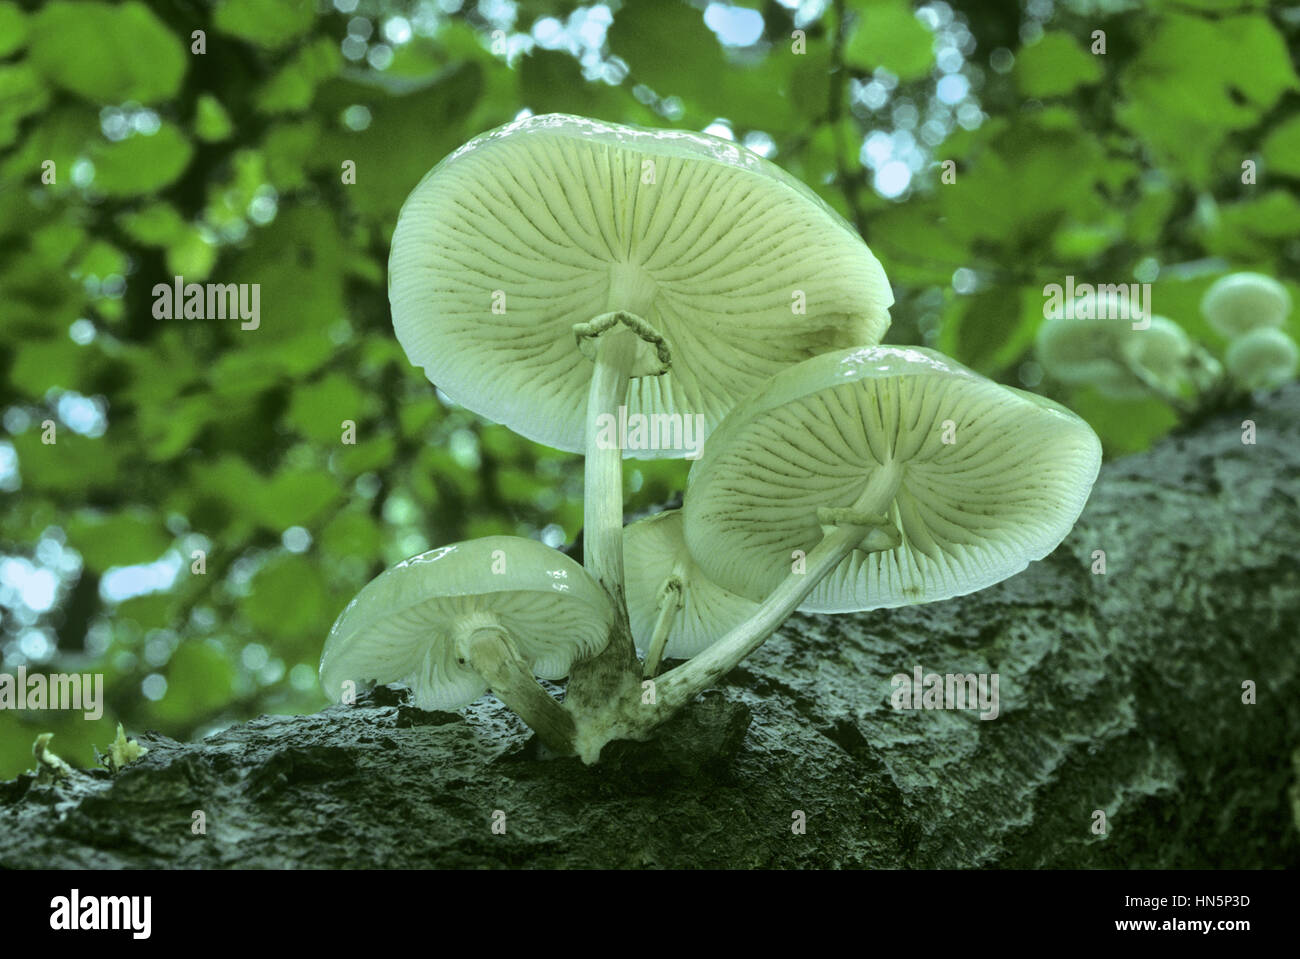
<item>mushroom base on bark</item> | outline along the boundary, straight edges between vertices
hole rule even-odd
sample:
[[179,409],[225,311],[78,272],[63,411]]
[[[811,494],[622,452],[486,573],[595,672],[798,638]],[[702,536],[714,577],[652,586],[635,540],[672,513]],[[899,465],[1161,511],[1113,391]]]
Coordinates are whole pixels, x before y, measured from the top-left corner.
[[588,764],[596,762],[603,747],[614,740],[642,741],[753,652],[791,616],[811,591],[855,549],[871,552],[896,546],[899,535],[886,516],[901,479],[901,467],[881,470],[858,502],[876,509],[820,510],[818,518],[829,532],[807,556],[802,572],[792,572],[750,618],[723,636],[709,648],[656,680],[639,681],[629,676],[621,694],[578,716],[575,742],[579,756]]

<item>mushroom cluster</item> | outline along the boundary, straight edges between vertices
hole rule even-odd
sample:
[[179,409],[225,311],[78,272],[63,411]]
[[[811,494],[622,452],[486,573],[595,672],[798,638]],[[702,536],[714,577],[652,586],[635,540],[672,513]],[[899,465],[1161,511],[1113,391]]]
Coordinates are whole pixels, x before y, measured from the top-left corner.
[[[882,267],[854,229],[802,183],[733,142],[695,133],[639,129],[562,114],[519,120],[470,141],[436,166],[407,198],[394,232],[388,285],[397,337],[411,361],[456,402],[533,440],[585,455],[583,566],[528,538],[496,537],[448,546],[411,559],[368,583],[337,620],[322,654],[321,683],[337,699],[351,682],[402,683],[420,708],[457,708],[490,689],[554,751],[594,762],[613,739],[643,739],[761,644],[798,608],[837,613],[929,602],[985,588],[1055,549],[1078,518],[1100,465],[1100,443],[1082,419],[1049,400],[996,384],[927,349],[881,346],[893,298]],[[696,457],[681,507],[623,527],[623,457]],[[655,443],[623,443],[608,426],[637,418],[654,425]],[[562,703],[536,681],[569,677]],[[681,440],[692,426],[704,448]],[[666,658],[686,661],[660,674]]]
[[1223,276],[1208,289],[1201,304],[1202,313],[1212,326],[1230,340],[1224,362],[1233,383],[1246,390],[1272,388],[1295,377],[1300,356],[1300,350],[1294,340],[1282,329],[1291,310],[1291,297],[1285,287],[1271,277],[1253,272],[1241,272]]
[[1248,271],[1224,275],[1209,287],[1201,302],[1201,312],[1212,328],[1230,340],[1223,364],[1188,336],[1180,324],[1166,317],[1151,314],[1142,325],[1129,321],[1125,302],[1114,296],[1099,297],[1095,312],[1066,311],[1042,323],[1035,340],[1036,355],[1046,372],[1062,383],[1073,386],[1090,385],[1115,400],[1156,396],[1184,415],[1190,415],[1236,391],[1275,387],[1295,377],[1300,358],[1300,348],[1282,328],[1292,307],[1287,288],[1269,276]]

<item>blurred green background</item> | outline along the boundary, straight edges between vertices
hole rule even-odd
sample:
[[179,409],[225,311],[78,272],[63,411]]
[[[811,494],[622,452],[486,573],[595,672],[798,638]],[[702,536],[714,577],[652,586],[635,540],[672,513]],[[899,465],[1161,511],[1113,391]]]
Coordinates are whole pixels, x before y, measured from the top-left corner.
[[[1223,345],[1196,309],[1205,287],[1229,269],[1257,269],[1294,284],[1300,273],[1300,6],[1247,2],[1070,0],[963,4],[794,0],[729,4],[644,0],[589,5],[531,0],[262,0],[0,3],[0,642],[4,671],[103,672],[107,685],[104,718],[88,723],[78,713],[0,711],[0,778],[30,767],[34,735],[53,730],[55,751],[86,766],[117,723],[193,738],[260,712],[308,712],[323,706],[315,669],[329,624],[360,586],[387,565],[434,545],[494,533],[521,533],[561,547],[581,530],[581,459],[532,444],[445,401],[405,359],[391,331],[385,284],[387,248],[400,203],[426,170],[466,139],[528,111],[573,113],[652,126],[702,129],[740,141],[801,177],[857,225],[883,263],[898,296],[889,343],[927,343],[1006,383],[1050,393],[1090,419],[1111,456],[1145,448],[1176,422],[1161,402],[1112,402],[1087,389],[1062,393],[1031,358],[1047,282],[1153,282],[1153,306],[1221,356]],[[180,273],[189,282],[260,283],[262,328],[244,333],[236,320],[155,320],[152,287]],[[628,510],[667,500],[683,486],[687,463],[628,463]],[[343,420],[356,422],[356,445],[341,443]],[[1105,31],[1105,55],[1092,53],[1095,30]],[[342,182],[344,161],[355,162],[355,185]],[[1257,183],[1243,184],[1243,162],[1255,164]]]

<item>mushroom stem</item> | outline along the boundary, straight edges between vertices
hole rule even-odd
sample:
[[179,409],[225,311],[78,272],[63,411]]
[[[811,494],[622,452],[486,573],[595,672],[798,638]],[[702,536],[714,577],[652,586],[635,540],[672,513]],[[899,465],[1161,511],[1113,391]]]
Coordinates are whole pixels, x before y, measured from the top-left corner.
[[1191,404],[1171,388],[1153,372],[1139,361],[1121,350],[1119,356],[1121,364],[1150,392],[1167,403],[1178,412],[1185,415],[1191,411]]
[[653,678],[657,673],[661,664],[667,640],[674,617],[683,604],[683,585],[680,577],[673,575],[666,580],[660,592],[658,613],[646,657],[643,675],[647,678]]
[[1208,393],[1220,387],[1224,379],[1224,369],[1217,359],[1198,343],[1192,343],[1191,378],[1199,393]]
[[[804,557],[803,572],[790,572],[749,619],[729,632],[702,653],[667,673],[657,681],[656,702],[658,708],[650,726],[663,722],[702,691],[712,685],[760,646],[799,606],[812,590],[856,548],[863,547],[875,551],[863,543],[872,532],[884,528],[889,511],[902,480],[903,466],[894,460],[876,471],[850,510],[820,510],[818,519],[832,530]],[[897,545],[897,532],[889,540]]]
[[622,451],[620,442],[602,443],[601,438],[607,415],[617,422],[619,406],[625,404],[631,370],[638,346],[638,337],[629,328],[610,329],[599,337],[596,349],[595,366],[589,389],[585,429],[584,499],[584,565],[613,597],[619,609],[625,609],[622,537],[623,518]]
[[566,706],[582,716],[617,694],[629,678],[636,678],[638,662],[626,606],[623,551],[623,504],[621,436],[608,443],[609,424],[619,422],[619,407],[624,404],[640,350],[654,350],[653,376],[669,370],[671,353],[663,337],[637,315],[624,311],[614,311],[573,326],[579,345],[594,338],[594,368],[588,395],[585,429],[584,500],[584,566],[611,596],[615,611],[609,642],[599,655],[574,667],[566,695]]
[[505,630],[498,626],[480,626],[472,631],[459,646],[462,655],[487,683],[492,692],[533,730],[547,747],[560,754],[569,755],[574,752],[575,726],[572,716],[540,686],[518,653]]

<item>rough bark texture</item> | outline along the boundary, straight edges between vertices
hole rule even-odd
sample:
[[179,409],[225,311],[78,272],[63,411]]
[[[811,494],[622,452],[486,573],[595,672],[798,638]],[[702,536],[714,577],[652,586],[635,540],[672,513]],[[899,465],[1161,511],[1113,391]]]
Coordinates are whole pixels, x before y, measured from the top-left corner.
[[[540,758],[528,731],[495,701],[485,700],[460,714],[421,713],[388,688],[311,716],[258,718],[195,744],[146,735],[149,754],[116,775],[80,772],[57,785],[39,785],[30,774],[0,786],[0,867],[364,867],[970,867],[974,866],[1251,867],[1297,864],[1295,764],[1300,764],[1300,387],[1294,385],[1249,407],[1218,416],[1144,454],[1107,464],[1077,529],[1052,556],[996,588],[928,607],[841,617],[800,616],[650,744],[613,744],[597,767]],[[929,673],[999,673],[1001,715],[982,722],[973,711],[895,711],[890,678],[919,664]],[[1257,423],[1258,444],[1243,446],[1241,421]],[[1106,575],[1090,572],[1096,548],[1106,551]],[[1257,705],[1242,704],[1245,680],[1257,683]],[[206,813],[206,835],[190,830],[194,810]],[[806,834],[791,831],[796,809],[806,814]],[[1106,813],[1106,835],[1092,832],[1098,809]]]

